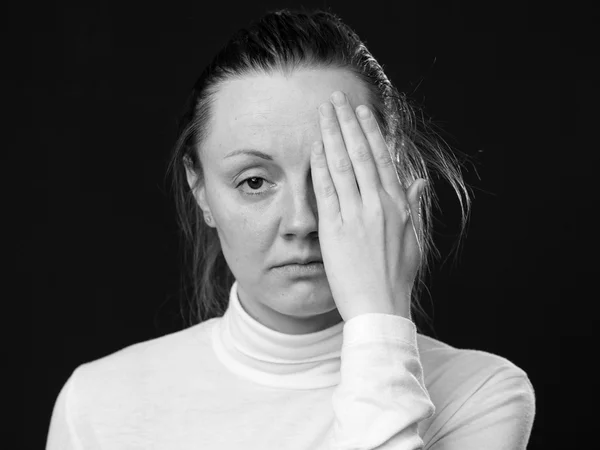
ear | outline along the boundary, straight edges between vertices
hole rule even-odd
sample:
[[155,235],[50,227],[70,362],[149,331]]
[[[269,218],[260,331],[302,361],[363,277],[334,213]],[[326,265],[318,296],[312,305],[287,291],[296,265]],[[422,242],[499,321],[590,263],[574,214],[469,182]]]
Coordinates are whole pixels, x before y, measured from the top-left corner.
[[[208,204],[206,197],[206,193],[205,184],[203,180],[198,181],[199,178],[198,175],[194,169],[191,161],[187,155],[184,159],[184,165],[186,172],[186,176],[188,184],[197,203],[205,215],[209,215],[212,216],[212,213]],[[210,225],[210,226],[214,227],[214,225]]]

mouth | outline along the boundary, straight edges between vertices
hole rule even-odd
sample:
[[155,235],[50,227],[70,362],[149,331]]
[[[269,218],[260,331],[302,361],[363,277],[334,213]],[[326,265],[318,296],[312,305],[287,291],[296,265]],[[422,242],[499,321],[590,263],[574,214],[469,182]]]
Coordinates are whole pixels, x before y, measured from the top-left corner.
[[280,266],[276,268],[279,272],[288,276],[301,277],[311,277],[322,276],[325,274],[323,262],[319,261],[313,261],[315,262],[304,263],[306,264],[298,263],[293,263]]

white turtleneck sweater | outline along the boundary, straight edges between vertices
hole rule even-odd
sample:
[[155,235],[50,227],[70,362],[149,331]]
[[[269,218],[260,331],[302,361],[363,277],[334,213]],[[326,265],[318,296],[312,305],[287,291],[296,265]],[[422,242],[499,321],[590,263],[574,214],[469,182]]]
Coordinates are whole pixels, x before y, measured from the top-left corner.
[[47,450],[95,449],[206,449],[217,450],[236,449],[259,450],[408,449],[454,450],[483,449],[526,449],[535,413],[534,391],[525,372],[506,359],[483,351],[457,349],[417,332],[412,320],[388,314],[364,314],[321,331],[302,335],[288,335],[269,329],[251,317],[238,301],[236,281],[230,292],[230,301],[225,314],[181,331],[137,344],[76,368],[61,390],[54,407],[47,440]]

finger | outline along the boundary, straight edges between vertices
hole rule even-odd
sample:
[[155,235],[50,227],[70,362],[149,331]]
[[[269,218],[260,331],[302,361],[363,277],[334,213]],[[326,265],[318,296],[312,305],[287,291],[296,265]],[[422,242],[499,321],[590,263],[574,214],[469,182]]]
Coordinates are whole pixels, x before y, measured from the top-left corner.
[[363,204],[369,204],[378,193],[381,186],[380,180],[377,168],[375,164],[373,153],[355,112],[346,95],[343,92],[337,91],[332,94],[331,99],[334,104],[339,124],[347,151],[350,157]]
[[336,190],[339,203],[340,211],[342,218],[355,215],[361,203],[360,196],[351,160],[346,148],[333,105],[329,101],[324,103],[319,107],[320,125],[328,168]]
[[[404,190],[400,182],[392,156],[385,141],[375,117],[369,108],[364,105],[360,105],[357,109],[361,114],[359,116],[359,122],[370,146],[379,176],[380,183],[392,198],[406,201]],[[368,111],[368,115],[364,119],[361,112]]]
[[411,227],[409,228],[408,245],[413,249],[419,251],[419,261],[423,256],[423,226],[421,212],[420,210],[422,193],[427,183],[427,181],[420,179],[414,181],[407,191],[407,196],[408,204],[410,207],[410,219]]
[[310,160],[312,181],[316,199],[319,219],[324,219],[328,221],[332,221],[338,219],[340,215],[340,206],[335,186],[331,177],[323,147],[322,141],[318,141],[313,144]]

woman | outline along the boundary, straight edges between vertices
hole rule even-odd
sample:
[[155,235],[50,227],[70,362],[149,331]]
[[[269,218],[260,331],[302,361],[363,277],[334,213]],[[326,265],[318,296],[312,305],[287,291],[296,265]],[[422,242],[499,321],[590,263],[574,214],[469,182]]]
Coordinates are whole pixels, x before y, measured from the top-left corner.
[[76,368],[56,400],[48,437],[47,449],[101,448],[212,449],[409,449],[526,448],[535,412],[534,392],[525,372],[502,357],[479,351],[458,349],[418,333],[410,310],[418,308],[418,291],[433,245],[431,237],[432,175],[443,176],[455,190],[463,208],[463,230],[471,201],[456,162],[418,121],[406,99],[395,88],[356,34],[331,13],[279,11],[268,14],[248,29],[238,32],[205,70],[194,87],[171,162],[180,220],[191,256],[190,271],[199,322],[185,330],[133,346]]

